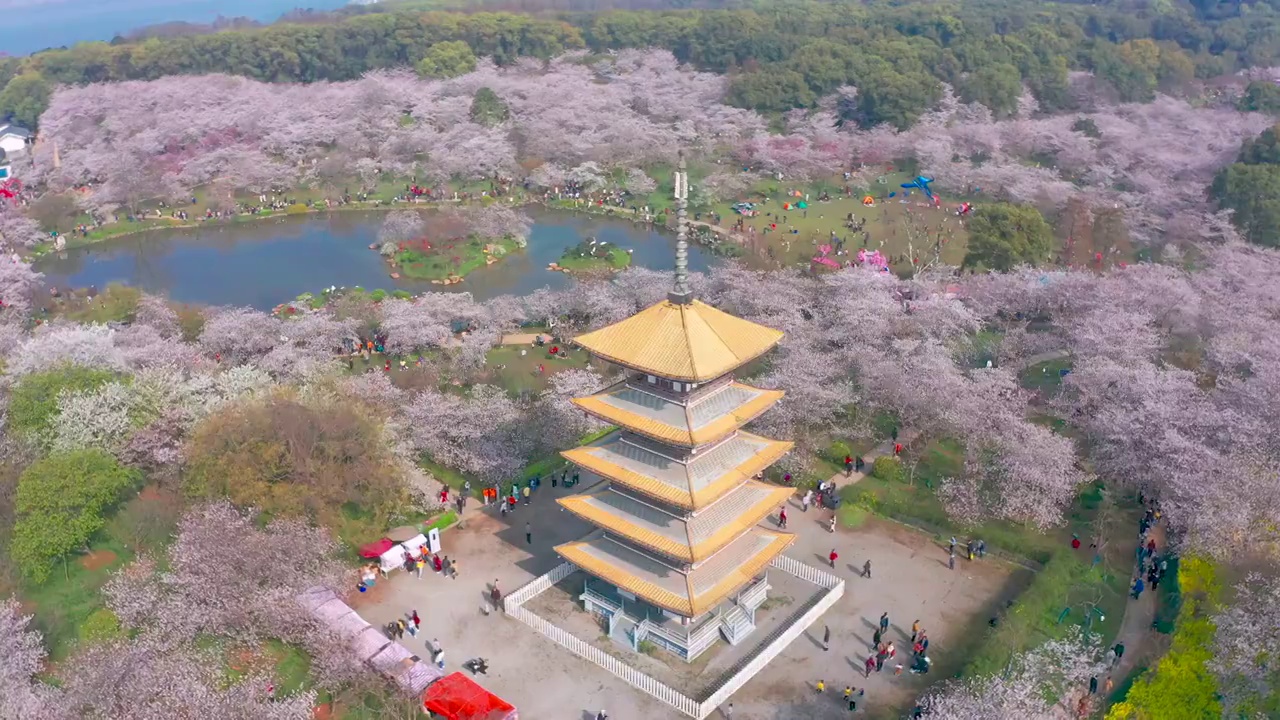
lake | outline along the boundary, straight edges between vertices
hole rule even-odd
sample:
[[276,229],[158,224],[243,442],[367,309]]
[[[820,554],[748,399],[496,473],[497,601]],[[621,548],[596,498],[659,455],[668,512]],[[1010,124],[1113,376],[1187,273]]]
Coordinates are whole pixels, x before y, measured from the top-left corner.
[[[112,282],[121,282],[186,303],[247,306],[268,310],[305,292],[317,292],[331,285],[385,290],[470,292],[479,300],[505,294],[524,295],[543,287],[562,288],[574,281],[571,276],[546,269],[566,250],[589,236],[633,251],[633,265],[657,269],[673,268],[675,238],[631,223],[549,211],[536,212],[527,248],[466,276],[464,282],[449,286],[433,285],[429,281],[391,280],[386,262],[367,245],[374,242],[384,215],[378,211],[350,211],[138,234],[77,249],[40,260],[35,267],[59,288],[95,286],[100,289]],[[689,251],[690,270],[703,271],[717,258],[692,245]]]
[[348,0],[54,0],[41,2],[17,0],[8,4],[1,2],[5,21],[0,28],[0,52],[16,55],[87,41],[109,41],[116,35],[150,25],[179,21],[209,23],[219,17],[246,17],[265,22],[272,21],[297,7],[305,7],[318,10],[332,10],[346,5]]

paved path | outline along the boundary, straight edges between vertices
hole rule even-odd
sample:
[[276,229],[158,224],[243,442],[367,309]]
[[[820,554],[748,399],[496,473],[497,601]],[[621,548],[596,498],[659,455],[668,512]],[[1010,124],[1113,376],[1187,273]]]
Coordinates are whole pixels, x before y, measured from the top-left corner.
[[[868,475],[876,458],[883,456],[893,456],[895,441],[889,440],[882,443],[863,455],[867,472],[859,472],[855,471],[850,474],[843,472],[836,473],[828,481],[837,486],[855,484]],[[899,435],[897,442],[902,444],[905,449],[921,434],[917,431],[901,431]]]
[[[1120,663],[1109,672],[1114,683],[1119,686],[1138,665],[1148,663],[1153,654],[1159,652],[1157,633],[1153,627],[1158,605],[1157,591],[1150,589],[1149,585],[1138,600],[1131,599],[1127,602],[1124,617],[1115,642],[1125,644],[1125,653]],[[1165,528],[1162,522],[1152,527],[1149,537],[1156,541],[1157,552],[1161,554],[1166,553],[1167,545]],[[1166,578],[1164,582],[1176,582],[1175,578]],[[1104,695],[1102,702],[1107,701]]]
[[548,332],[546,333],[520,333],[504,335],[501,340],[501,345],[531,345],[535,344],[536,340],[540,335],[548,339],[552,335]]

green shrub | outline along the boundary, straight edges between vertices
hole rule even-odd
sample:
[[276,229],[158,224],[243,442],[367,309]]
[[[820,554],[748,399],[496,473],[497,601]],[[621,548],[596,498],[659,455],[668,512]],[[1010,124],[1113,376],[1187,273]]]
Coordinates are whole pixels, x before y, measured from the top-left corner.
[[871,474],[875,477],[887,481],[896,481],[901,482],[903,479],[903,471],[901,462],[897,457],[881,456],[874,460]]
[[285,213],[291,215],[304,214],[310,211],[307,205],[300,203],[295,203],[286,208]]
[[382,289],[378,289],[373,291],[370,295],[370,299],[374,302],[380,302],[384,300],[387,296],[387,292]]
[[407,300],[412,298],[412,294],[406,291],[402,290],[396,290],[391,293],[392,297],[398,299]]
[[836,441],[829,446],[828,451],[828,459],[837,464],[843,466],[846,457],[851,457],[853,453],[849,445],[843,441]]
[[87,368],[76,365],[64,364],[49,370],[25,376],[15,385],[9,402],[8,426],[13,431],[40,439],[47,438],[51,422],[58,410],[58,397],[63,392],[85,392],[97,389],[116,378],[111,371]]
[[1014,657],[1061,635],[1072,623],[1058,623],[1065,603],[1069,603],[1073,593],[1084,592],[1094,586],[1105,592],[1105,579],[1101,570],[1079,561],[1068,551],[1059,551],[1050,557],[1028,587],[1014,602],[971,656],[962,674],[966,676],[987,676],[1002,673]]
[[106,642],[122,637],[123,633],[120,621],[114,612],[107,608],[100,608],[90,614],[79,628],[78,633],[80,641],[87,644],[94,644]]

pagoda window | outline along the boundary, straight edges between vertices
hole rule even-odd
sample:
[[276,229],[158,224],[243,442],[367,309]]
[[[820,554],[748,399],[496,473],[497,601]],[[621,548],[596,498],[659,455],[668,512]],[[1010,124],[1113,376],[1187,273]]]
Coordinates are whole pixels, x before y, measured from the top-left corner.
[[652,384],[656,384],[657,380],[657,378],[653,375],[647,375],[647,379],[648,383]]

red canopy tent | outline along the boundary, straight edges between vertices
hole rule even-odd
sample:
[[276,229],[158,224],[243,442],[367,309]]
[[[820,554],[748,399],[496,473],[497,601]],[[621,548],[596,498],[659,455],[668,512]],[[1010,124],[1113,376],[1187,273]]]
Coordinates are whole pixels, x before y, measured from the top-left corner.
[[389,550],[396,544],[389,539],[384,538],[375,542],[364,545],[359,550],[360,556],[367,559],[376,559]]
[[430,714],[450,720],[518,720],[518,715],[514,706],[486,690],[461,672],[455,672],[432,684],[424,695],[424,707]]

